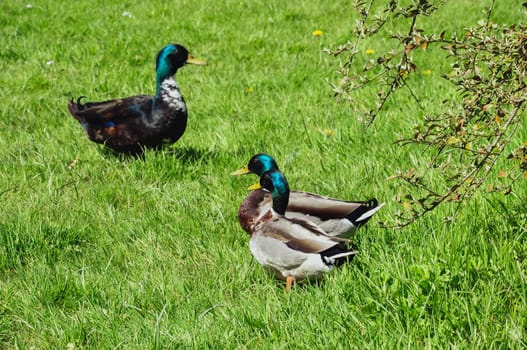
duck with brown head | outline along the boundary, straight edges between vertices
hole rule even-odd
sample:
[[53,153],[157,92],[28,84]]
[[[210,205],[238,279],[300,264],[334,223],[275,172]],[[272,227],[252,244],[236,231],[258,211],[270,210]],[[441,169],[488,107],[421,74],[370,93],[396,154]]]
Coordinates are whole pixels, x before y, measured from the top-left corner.
[[[351,260],[357,251],[353,249],[351,241],[341,238],[328,236],[321,228],[312,222],[301,219],[288,218],[284,215],[289,201],[289,186],[284,175],[277,170],[271,170],[266,172],[261,176],[259,184],[250,188],[254,190],[243,202],[238,213],[238,218],[241,225],[251,236],[249,245],[251,252],[257,261],[265,268],[273,272],[276,277],[286,281],[286,290],[289,290],[294,281],[317,278],[330,271],[335,267]],[[270,195],[271,200],[263,200]]]
[[[290,194],[285,216],[289,218],[305,219],[313,222],[320,226],[328,235],[346,238],[350,238],[357,229],[368,222],[368,221],[385,203],[379,204],[376,198],[364,201],[351,201],[341,200],[307,192],[297,191],[291,191]],[[268,171],[273,170],[279,170],[277,163],[269,154],[261,153],[253,156],[247,165],[231,174],[232,175],[239,175],[251,173],[261,176]]]

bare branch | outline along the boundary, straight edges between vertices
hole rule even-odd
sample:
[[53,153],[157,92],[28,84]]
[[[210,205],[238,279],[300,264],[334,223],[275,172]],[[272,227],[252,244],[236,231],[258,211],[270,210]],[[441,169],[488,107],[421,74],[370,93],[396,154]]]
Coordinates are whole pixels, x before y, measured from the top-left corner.
[[[356,91],[367,89],[377,84],[377,99],[373,107],[366,108],[367,125],[371,125],[385,108],[387,101],[403,87],[407,88],[414,101],[421,109],[420,96],[411,89],[408,83],[417,69],[413,59],[416,48],[426,49],[432,45],[438,45],[444,50],[445,58],[452,61],[453,74],[444,74],[443,78],[458,90],[458,98],[442,102],[443,113],[426,115],[416,127],[413,135],[400,139],[397,143],[409,147],[425,147],[423,154],[431,156],[426,168],[400,172],[389,178],[401,180],[407,186],[407,193],[399,196],[398,200],[403,207],[398,216],[398,221],[389,227],[403,227],[432,211],[443,203],[464,201],[472,197],[490,178],[494,168],[503,159],[511,159],[513,166],[506,171],[499,171],[500,184],[487,186],[494,191],[503,190],[505,194],[510,193],[512,184],[523,176],[527,178],[527,147],[522,145],[508,157],[504,156],[505,149],[512,141],[524,114],[527,95],[527,25],[500,27],[490,21],[495,1],[491,0],[485,23],[468,30],[461,38],[455,34],[447,38],[444,31],[438,34],[427,34],[416,28],[417,18],[430,16],[444,1],[435,2],[426,0],[413,1],[408,7],[400,6],[400,1],[390,1],[382,16],[371,20],[373,0],[367,3],[356,0],[356,8],[360,11],[361,19],[354,32],[358,34],[353,44],[339,47],[335,54],[349,53],[350,57],[342,71],[343,79],[335,88],[335,95],[355,103],[353,96]],[[388,20],[409,22],[406,34],[392,34],[393,47],[378,56],[377,60],[369,60],[360,67],[353,67],[351,63],[359,53],[357,49],[362,41],[375,36]]]

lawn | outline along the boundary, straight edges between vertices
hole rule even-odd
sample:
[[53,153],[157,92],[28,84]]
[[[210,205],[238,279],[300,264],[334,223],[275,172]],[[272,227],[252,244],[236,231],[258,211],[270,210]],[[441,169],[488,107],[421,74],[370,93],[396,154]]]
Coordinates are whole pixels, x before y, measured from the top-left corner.
[[[380,228],[379,221],[390,222],[401,207],[392,200],[401,192],[400,184],[387,177],[425,161],[419,150],[393,143],[411,131],[419,115],[411,99],[403,94],[390,101],[384,114],[368,129],[356,119],[354,106],[335,100],[332,89],[341,59],[324,54],[323,49],[347,42],[357,14],[341,1],[311,2],[297,0],[261,2],[217,1],[119,1],[82,0],[74,2],[5,0],[0,3],[0,200],[0,348],[13,349],[276,348],[475,348],[525,348],[527,344],[527,216],[525,179],[507,196],[482,192],[466,203],[441,207],[416,223],[400,230]],[[252,257],[248,247],[249,236],[240,228],[235,214],[255,177],[229,177],[257,152],[268,152],[276,158],[293,188],[349,199],[377,198],[387,204],[355,237],[361,253],[352,263],[330,274],[319,285],[303,283],[284,293],[284,285],[265,272]],[[83,95],[94,101],[155,92],[154,55],[169,42],[183,43],[193,55],[208,61],[208,66],[185,66],[176,76],[189,108],[189,125],[181,141],[161,151],[147,151],[142,158],[120,158],[88,140],[79,124],[67,114],[67,100]],[[423,27],[459,33],[485,16],[485,2],[456,1],[432,16]],[[424,102],[439,94],[455,95],[439,78],[447,65],[435,50],[422,53],[428,74],[416,75],[415,83]],[[524,20],[519,0],[516,7],[497,2],[492,20],[506,25]],[[514,141],[516,145],[527,140],[527,128],[522,128]],[[384,42],[371,42],[370,50],[381,50]],[[445,222],[442,218],[455,214],[455,222]]]

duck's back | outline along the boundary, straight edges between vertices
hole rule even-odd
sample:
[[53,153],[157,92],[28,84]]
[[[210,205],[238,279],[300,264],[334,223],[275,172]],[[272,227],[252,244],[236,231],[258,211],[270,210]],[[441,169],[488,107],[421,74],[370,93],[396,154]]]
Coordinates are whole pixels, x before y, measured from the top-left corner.
[[158,101],[158,107],[153,112],[154,96],[140,95],[126,98],[100,102],[89,102],[85,104],[71,101],[68,106],[71,115],[80,122],[91,141],[104,145],[118,152],[128,152],[132,153],[139,152],[144,148],[157,148],[165,143],[172,143],[178,140],[183,134],[186,128],[187,120],[187,114],[186,109],[179,109],[175,111],[169,106],[164,106],[164,101]]

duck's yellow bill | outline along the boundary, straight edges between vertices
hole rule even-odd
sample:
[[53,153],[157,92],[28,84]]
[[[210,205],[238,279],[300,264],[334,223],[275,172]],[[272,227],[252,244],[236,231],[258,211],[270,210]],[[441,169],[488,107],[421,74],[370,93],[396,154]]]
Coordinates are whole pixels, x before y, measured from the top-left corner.
[[251,171],[249,171],[248,166],[244,166],[244,167],[233,172],[230,175],[234,176],[247,174]]
[[256,183],[252,185],[247,188],[249,190],[257,190],[262,188],[259,182],[257,183]]
[[196,58],[190,54],[189,53],[186,62],[188,64],[202,65],[206,65],[207,63],[204,61],[197,58]]

